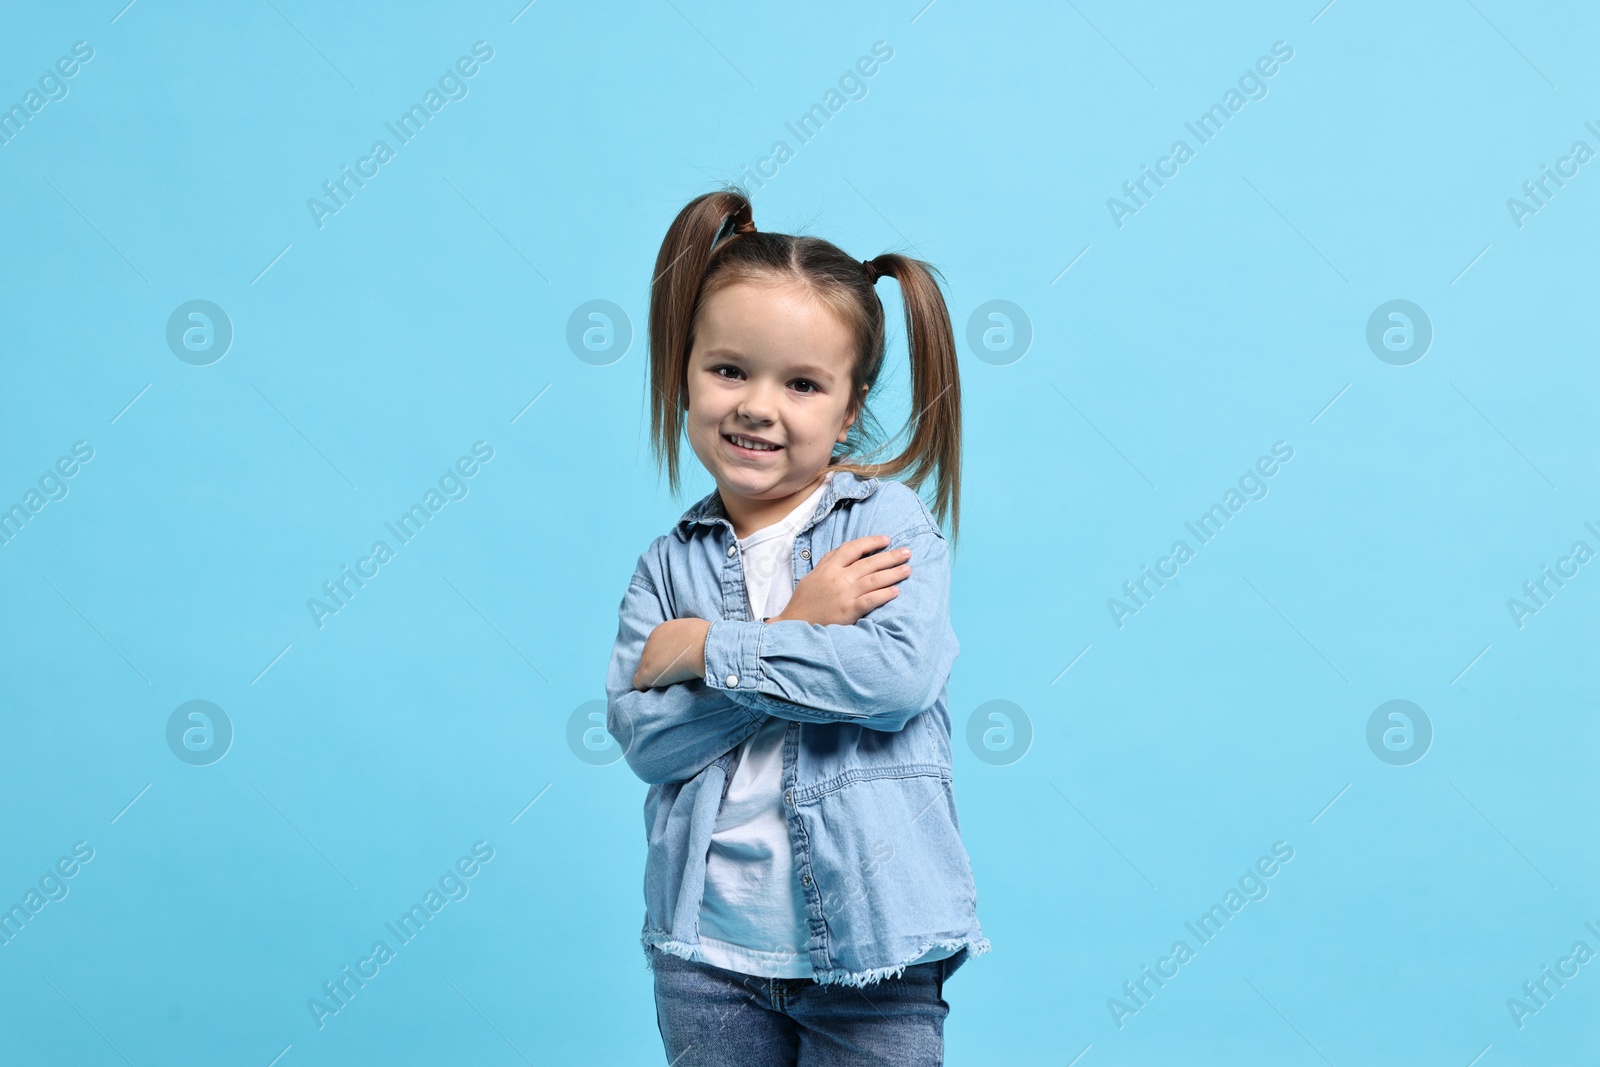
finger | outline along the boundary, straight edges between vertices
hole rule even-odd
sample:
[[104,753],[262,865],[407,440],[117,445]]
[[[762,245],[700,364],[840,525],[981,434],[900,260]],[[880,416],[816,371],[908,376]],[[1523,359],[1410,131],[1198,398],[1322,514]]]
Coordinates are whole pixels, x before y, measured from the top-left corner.
[[911,570],[909,564],[851,576],[851,585],[857,595],[862,595],[884,587],[896,584],[910,576]]
[[908,564],[910,560],[910,552],[908,548],[902,548],[889,551],[880,551],[843,566],[847,573],[854,575],[894,568]]
[[875,535],[853,539],[845,543],[828,553],[824,558],[836,557],[841,565],[848,565],[870,552],[875,552],[887,546],[890,540],[887,536]]
[[899,590],[893,586],[867,594],[856,601],[857,608],[861,610],[861,614],[864,615],[896,598],[899,594]]

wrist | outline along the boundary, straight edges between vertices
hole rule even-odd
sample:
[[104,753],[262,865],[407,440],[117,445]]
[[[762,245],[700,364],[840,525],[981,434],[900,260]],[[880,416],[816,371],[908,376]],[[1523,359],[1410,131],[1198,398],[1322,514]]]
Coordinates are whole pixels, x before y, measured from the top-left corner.
[[711,624],[710,620],[694,619],[696,625],[692,650],[688,656],[689,666],[695,678],[704,679],[706,675],[706,644]]
[[760,673],[760,650],[765,640],[767,625],[756,619],[718,619],[710,621],[704,635],[704,681],[708,687],[729,691],[754,689]]

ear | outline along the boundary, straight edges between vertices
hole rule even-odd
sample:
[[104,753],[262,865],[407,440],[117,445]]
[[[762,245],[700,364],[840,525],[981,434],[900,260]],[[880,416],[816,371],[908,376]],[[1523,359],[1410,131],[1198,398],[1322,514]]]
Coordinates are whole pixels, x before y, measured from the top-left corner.
[[871,386],[864,385],[856,409],[847,415],[842,425],[841,430],[836,439],[837,443],[846,443],[849,430],[856,421],[866,401],[866,396]]

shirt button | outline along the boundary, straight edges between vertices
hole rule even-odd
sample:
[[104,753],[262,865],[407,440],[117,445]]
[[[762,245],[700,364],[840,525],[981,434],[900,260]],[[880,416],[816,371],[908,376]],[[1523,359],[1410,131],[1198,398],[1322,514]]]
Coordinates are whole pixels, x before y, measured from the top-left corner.
[[738,686],[739,677],[735,674],[730,674],[726,676],[725,683],[730,688]]
[[802,549],[800,553],[801,558],[808,560],[811,558],[811,553],[809,549]]
[[730,544],[727,549],[727,556],[731,557],[735,555],[737,550],[736,545]]
[[792,796],[792,792],[785,792],[785,799],[786,803],[793,804]]
[[802,884],[809,887],[811,883],[811,879],[809,874],[804,874],[801,880]]

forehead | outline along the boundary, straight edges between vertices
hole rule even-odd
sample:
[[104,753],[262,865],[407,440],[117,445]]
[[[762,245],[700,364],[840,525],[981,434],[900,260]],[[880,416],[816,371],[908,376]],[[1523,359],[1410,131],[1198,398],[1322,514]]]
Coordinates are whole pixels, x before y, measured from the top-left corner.
[[707,298],[702,306],[696,327],[695,352],[704,358],[717,357],[753,362],[777,362],[797,370],[802,363],[814,370],[842,371],[853,357],[853,339],[846,323],[830,308],[805,289],[791,282],[735,282]]

